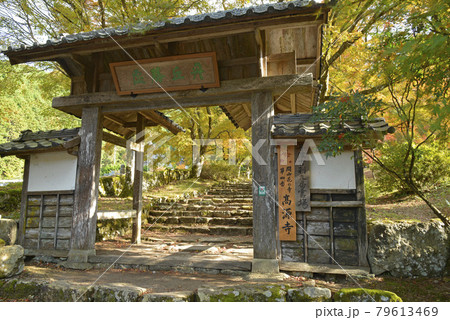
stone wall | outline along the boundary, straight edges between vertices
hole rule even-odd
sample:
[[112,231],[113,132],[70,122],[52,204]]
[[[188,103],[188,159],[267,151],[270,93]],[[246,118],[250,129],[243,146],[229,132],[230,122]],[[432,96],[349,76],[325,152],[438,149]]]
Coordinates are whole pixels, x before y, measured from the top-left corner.
[[13,245],[16,243],[17,237],[17,233],[18,229],[16,220],[10,219],[0,219],[0,239],[4,240],[5,244],[8,245]]
[[[90,301],[101,302],[188,302],[319,302],[344,301],[361,302],[365,301],[388,302],[403,301],[394,292],[356,288],[340,290],[333,294],[330,289],[311,286],[301,287],[292,287],[286,284],[273,283],[261,284],[247,284],[219,287],[211,286],[201,287],[193,291],[182,291],[159,293],[153,293],[139,287],[120,284],[100,285],[88,286],[60,280],[52,281],[37,279],[25,279],[14,278],[10,279],[0,280],[0,297],[4,299],[52,302]],[[318,308],[315,314],[321,317],[325,314]]]
[[372,273],[378,275],[386,273],[396,277],[413,277],[417,276],[426,277],[439,277],[445,275],[448,266],[450,254],[450,236],[441,222],[417,223],[401,222],[403,223],[376,223],[370,227],[368,253],[368,258]]
[[116,237],[124,237],[127,233],[131,235],[132,226],[133,222],[133,219],[111,219],[101,220],[97,221],[96,237],[96,241],[100,241],[111,240],[116,239]]
[[7,212],[11,212],[20,210],[21,200],[21,189],[12,189],[10,190],[0,191],[0,211]]

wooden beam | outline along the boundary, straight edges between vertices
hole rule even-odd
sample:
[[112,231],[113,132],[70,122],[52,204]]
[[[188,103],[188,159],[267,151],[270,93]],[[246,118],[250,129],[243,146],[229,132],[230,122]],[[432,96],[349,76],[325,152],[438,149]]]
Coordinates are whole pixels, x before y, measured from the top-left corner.
[[361,150],[355,150],[354,153],[355,175],[356,189],[356,199],[362,204],[357,209],[357,221],[358,243],[358,248],[359,266],[368,266],[367,252],[368,248],[367,226],[366,223],[365,199],[364,176],[364,164]]
[[63,146],[66,149],[70,149],[80,145],[81,139],[81,137],[79,136],[76,137],[64,143]]
[[75,147],[67,149],[66,150],[68,154],[78,157],[78,148],[79,150],[78,146]]
[[265,31],[257,28],[256,30],[255,28],[255,38],[257,45],[257,51],[259,63],[258,74],[259,77],[266,77],[267,75],[267,60],[265,50],[266,52],[265,35]]
[[143,120],[147,119],[154,123],[162,125],[164,127],[174,134],[176,135],[178,133],[184,131],[181,129],[171,121],[168,119],[162,116],[156,112],[152,110],[149,110],[145,112],[139,112],[138,114],[142,115],[145,119]]
[[127,146],[126,139],[123,138],[105,131],[103,131],[103,141],[108,142],[121,147],[126,148]]
[[[142,201],[143,175],[144,150],[143,146],[139,151],[135,151],[135,171],[133,187],[133,209],[136,210],[136,216],[133,221],[132,239],[132,243],[141,243],[142,210],[143,205]],[[138,113],[137,115],[136,140],[136,144],[144,144],[145,138],[145,119],[142,114]]]
[[248,116],[245,111],[241,109],[237,109],[232,116],[233,116],[234,119],[238,122],[248,118]]
[[165,46],[167,46],[167,42],[166,44],[163,44],[157,41],[155,41],[155,50],[159,56],[169,56],[170,54],[168,48]]
[[316,19],[313,21],[306,21],[295,23],[277,24],[272,26],[262,27],[261,26],[261,30],[268,31],[275,29],[292,29],[305,28],[318,26],[322,24],[323,24],[323,19],[318,18],[320,19]]
[[[199,98],[197,97],[191,97],[183,98],[175,102],[171,99],[167,99],[160,101],[137,101],[134,103],[124,105],[123,103],[113,103],[103,108],[104,113],[109,114],[113,114],[121,112],[132,112],[152,110],[178,109],[182,108],[201,107],[216,105],[223,103],[223,105],[247,103],[251,100],[248,93],[235,93],[231,95],[228,94],[219,96],[212,96]],[[60,108],[61,111],[70,112],[73,108]]]
[[100,165],[102,140],[102,122],[103,118],[101,113],[100,108],[83,108],[82,113],[82,126],[80,132],[81,141],[79,149],[76,184],[74,198],[74,208],[70,250],[69,255],[69,263],[86,263],[89,255],[95,254],[96,220]]
[[220,103],[224,104],[239,103],[250,103],[252,92],[271,90],[274,95],[295,93],[300,92],[310,92],[313,88],[313,79],[312,74],[301,75],[286,75],[267,77],[260,77],[234,80],[222,81],[220,88],[211,88],[204,92],[199,90],[183,91],[174,91],[169,96],[165,93],[144,94],[136,96],[119,96],[114,92],[107,92],[84,94],[76,96],[58,97],[53,99],[52,107],[68,112],[70,111],[74,112],[84,107],[93,106],[102,106],[103,113],[108,113],[126,111],[130,111],[134,108],[151,109],[178,108],[179,106],[188,107],[207,106]]
[[137,122],[135,121],[133,122],[125,122],[123,125],[124,128],[136,128],[137,124]]
[[3,153],[1,157],[2,158],[6,156],[11,156],[13,155],[19,158],[23,159],[27,156],[31,154],[44,153],[52,152],[65,151],[64,147],[61,145],[58,146],[44,149],[38,149],[14,150],[7,152]]
[[294,94],[290,94],[290,102],[291,110],[290,110],[292,114],[295,114],[296,112],[296,95]]
[[[103,141],[111,143],[115,145],[120,146],[126,148],[126,140],[123,138],[105,131],[103,131]],[[81,138],[82,137],[78,136],[71,140],[70,140],[63,144],[63,147],[68,150],[74,149],[74,148],[79,146],[81,141]]]
[[311,201],[311,207],[362,207],[364,202],[360,201]]
[[25,158],[23,180],[21,196],[21,205],[20,210],[19,227],[17,241],[19,245],[24,246],[25,228],[25,221],[27,209],[28,195],[27,197],[29,179],[30,165],[30,157],[28,154]]
[[113,115],[106,115],[103,117],[113,122],[122,126],[124,126],[126,122],[123,120]]
[[244,110],[248,117],[249,116],[251,119],[251,112],[249,106],[247,104],[243,104],[242,106]]
[[[104,119],[111,121],[128,131],[123,135],[125,136],[134,135],[135,131],[135,127],[125,127],[126,122],[119,118],[114,115],[108,114],[110,115],[105,115],[104,113]],[[112,132],[114,128],[110,128],[110,127],[105,125],[105,128],[110,129]]]
[[[273,97],[270,91],[253,93],[251,106],[252,110],[252,144],[255,145],[263,139],[264,143],[258,150],[253,149],[252,153],[253,187],[253,243],[254,259],[259,259],[269,260],[268,265],[277,266],[277,220],[275,208],[276,199],[275,188],[275,159],[274,146],[270,145],[271,128],[274,111],[273,106]],[[278,270],[262,270],[254,264],[252,270],[259,272],[278,272]],[[259,188],[265,188],[265,195],[259,195]]]
[[250,56],[252,57],[237,58],[235,59],[223,60],[219,60],[218,63],[219,68],[222,67],[231,67],[239,65],[246,65],[253,64],[257,64],[259,61],[258,57],[254,56]]
[[[296,60],[296,64],[299,65],[307,65],[314,64],[316,61],[316,58],[297,58]],[[317,61],[318,63],[319,61],[319,60]]]

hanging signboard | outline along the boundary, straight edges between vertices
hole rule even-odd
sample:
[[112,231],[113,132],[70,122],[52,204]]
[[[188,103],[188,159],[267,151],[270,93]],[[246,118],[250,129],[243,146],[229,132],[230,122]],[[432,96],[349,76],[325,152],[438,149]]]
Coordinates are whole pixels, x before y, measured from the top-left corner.
[[287,150],[280,146],[278,146],[278,205],[279,237],[281,241],[296,241],[296,227],[295,180],[295,160],[294,158],[295,146],[287,146]]
[[154,59],[110,63],[111,70],[117,93],[123,95],[183,90],[199,89],[216,87],[220,86],[219,76],[215,52],[204,53],[166,57]]

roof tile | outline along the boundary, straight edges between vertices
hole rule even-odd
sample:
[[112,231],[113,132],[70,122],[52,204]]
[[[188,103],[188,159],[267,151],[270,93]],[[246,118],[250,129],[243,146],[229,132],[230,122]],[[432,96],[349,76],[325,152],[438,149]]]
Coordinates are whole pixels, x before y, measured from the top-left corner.
[[298,0],[290,2],[282,2],[262,5],[244,8],[237,8],[229,10],[195,15],[177,18],[172,18],[167,20],[154,23],[140,23],[128,27],[126,26],[114,28],[108,28],[99,30],[68,35],[62,37],[58,39],[53,39],[41,44],[35,42],[30,45],[10,46],[5,50],[1,50],[2,53],[7,54],[11,52],[15,52],[53,46],[57,46],[66,43],[74,43],[80,41],[85,41],[117,35],[119,36],[128,35],[135,33],[140,33],[154,29],[160,29],[172,26],[179,26],[211,21],[217,21],[225,19],[231,19],[258,14],[272,13],[277,11],[281,11],[299,9],[313,5],[320,5],[315,2],[308,0]]
[[13,154],[22,153],[29,150],[31,152],[39,150],[44,150],[50,148],[62,146],[65,142],[70,140],[77,136],[80,128],[74,128],[72,129],[68,129],[44,131],[33,132],[29,130],[23,131],[19,138],[10,142],[0,144],[0,156],[15,155]]
[[[318,121],[311,121],[312,114],[279,114],[274,117],[274,123],[272,127],[272,134],[275,136],[319,136],[328,132],[331,127],[331,119],[326,119]],[[346,132],[365,133],[369,131],[376,131],[385,134],[395,132],[395,128],[388,125],[384,118],[376,118],[365,122],[358,120],[350,120],[343,123],[340,127],[339,132]]]

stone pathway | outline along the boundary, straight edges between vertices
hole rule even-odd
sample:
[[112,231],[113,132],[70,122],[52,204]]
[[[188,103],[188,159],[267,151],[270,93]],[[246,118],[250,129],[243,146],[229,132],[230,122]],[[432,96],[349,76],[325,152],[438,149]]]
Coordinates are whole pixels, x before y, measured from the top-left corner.
[[137,268],[141,270],[158,271],[162,270],[169,271],[182,271],[186,273],[201,272],[213,274],[240,274],[250,272],[253,253],[251,236],[235,237],[237,236],[220,237],[201,234],[187,234],[151,232],[142,244],[130,246],[129,242],[107,241],[96,243],[96,256],[91,257],[89,261],[95,268],[107,268],[112,264],[115,269]]

